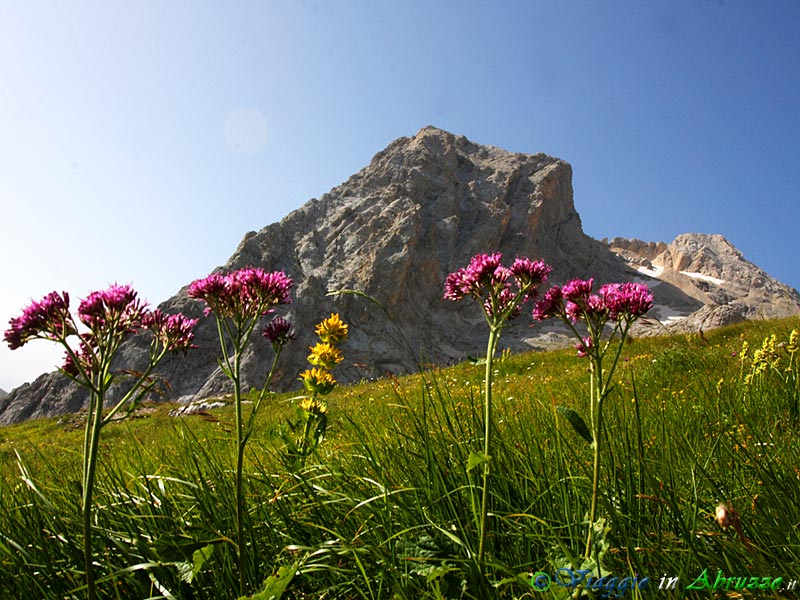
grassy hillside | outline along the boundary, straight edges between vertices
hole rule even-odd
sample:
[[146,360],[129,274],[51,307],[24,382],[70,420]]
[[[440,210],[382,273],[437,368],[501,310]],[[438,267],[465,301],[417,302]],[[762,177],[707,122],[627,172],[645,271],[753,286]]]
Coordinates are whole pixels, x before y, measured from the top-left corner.
[[[502,357],[494,374],[497,416],[488,568],[481,569],[474,560],[479,476],[467,468],[471,452],[480,448],[482,367],[468,364],[338,388],[328,398],[330,427],[319,452],[301,468],[288,468],[282,436],[293,413],[288,395],[274,395],[262,413],[247,455],[248,536],[253,550],[247,576],[253,588],[272,591],[256,597],[315,598],[566,598],[570,590],[555,581],[558,568],[579,570],[590,494],[591,448],[555,407],[584,411],[588,392],[587,362],[569,350]],[[700,335],[634,339],[625,347],[617,385],[607,405],[599,541],[603,571],[617,578],[614,591],[587,591],[595,597],[793,597],[792,580],[800,580],[800,427],[793,419],[791,404],[797,402],[797,364],[789,364],[788,338],[799,319],[745,323]],[[95,497],[96,557],[102,598],[235,598],[238,580],[234,564],[233,415],[229,408],[179,419],[168,417],[169,405],[154,405],[105,430]],[[83,596],[79,483],[83,429],[80,415],[36,421],[0,429],[0,598],[79,598]],[[774,333],[776,344],[763,373],[751,374],[753,353]],[[715,520],[715,510],[722,501],[737,512],[739,521],[723,529]],[[745,591],[740,580],[766,589]],[[750,348],[742,361],[743,342]]]

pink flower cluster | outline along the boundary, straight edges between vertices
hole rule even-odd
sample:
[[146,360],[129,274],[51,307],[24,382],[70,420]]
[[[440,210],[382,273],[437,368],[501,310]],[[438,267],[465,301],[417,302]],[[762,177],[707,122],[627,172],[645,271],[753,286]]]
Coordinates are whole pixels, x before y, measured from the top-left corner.
[[46,295],[40,302],[33,302],[25,309],[20,317],[9,319],[9,329],[4,332],[4,339],[11,350],[22,347],[29,339],[40,338],[55,340],[77,333],[69,310],[69,296],[66,291],[61,295],[54,291]]
[[498,284],[505,284],[510,275],[510,271],[502,265],[502,253],[493,254],[479,254],[473,257],[467,268],[460,268],[446,277],[444,298],[450,300],[459,300],[467,295],[480,296],[484,288],[493,287]]
[[[62,368],[68,375],[77,376],[78,372],[88,373],[96,363],[99,354],[105,352],[113,354],[127,335],[135,333],[142,327],[151,330],[157,343],[169,351],[185,350],[192,347],[193,329],[198,320],[186,318],[183,314],[165,315],[158,310],[150,311],[146,309],[146,304],[139,300],[137,292],[127,285],[112,284],[107,290],[93,292],[80,302],[77,310],[78,318],[90,331],[79,334],[77,324],[69,310],[69,294],[52,292],[38,302],[32,302],[19,317],[11,319],[3,337],[12,350],[20,347],[33,338],[46,339],[58,342],[69,348]],[[67,343],[67,337],[78,334],[79,340],[77,349],[73,350]]]
[[290,322],[282,317],[278,316],[273,319],[270,323],[265,326],[262,333],[263,337],[272,343],[274,349],[276,353],[289,341],[295,339],[295,335],[291,328],[293,327]]
[[145,313],[142,322],[143,326],[151,331],[155,340],[169,351],[185,350],[197,347],[192,344],[194,335],[193,330],[199,319],[190,319],[180,313],[172,314],[165,314],[158,309]]
[[445,283],[444,299],[457,301],[469,295],[481,302],[488,316],[500,315],[511,308],[510,319],[518,315],[522,304],[537,295],[536,286],[546,281],[552,267],[541,261],[533,261],[525,257],[517,257],[509,268],[503,265],[501,253],[479,254],[473,257],[466,268],[461,268],[447,276]]
[[77,313],[81,322],[88,326],[96,335],[109,328],[113,328],[121,332],[134,332],[141,323],[144,313],[144,306],[137,296],[137,292],[128,285],[111,284],[108,289],[91,293],[80,302]]
[[268,314],[271,306],[291,303],[290,292],[294,282],[282,271],[267,272],[260,268],[243,268],[225,275],[213,274],[195,281],[189,286],[188,295],[193,298],[205,301],[206,305],[205,314],[212,312],[221,317],[242,318],[254,318]]
[[596,320],[631,321],[645,314],[653,305],[653,296],[646,285],[634,283],[614,283],[601,286],[596,295],[592,293],[594,280],[591,278],[587,280],[573,279],[561,287],[553,286],[535,306],[532,315],[534,319],[540,321],[553,317],[558,317],[575,322],[579,320]]
[[642,316],[653,307],[653,295],[645,284],[625,283],[612,283],[601,287],[600,292],[604,303],[608,310],[611,319],[617,320]]

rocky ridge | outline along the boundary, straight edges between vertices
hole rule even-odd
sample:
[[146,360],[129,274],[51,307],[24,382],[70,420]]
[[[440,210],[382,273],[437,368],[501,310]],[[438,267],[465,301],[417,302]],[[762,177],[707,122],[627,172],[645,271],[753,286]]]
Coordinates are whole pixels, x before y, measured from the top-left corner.
[[628,266],[636,271],[638,277],[654,289],[666,282],[703,305],[694,311],[672,306],[656,306],[655,311],[672,331],[687,332],[716,327],[749,319],[763,319],[787,316],[798,312],[798,292],[779,282],[750,262],[725,238],[718,234],[687,233],[679,235],[670,243],[653,243],[616,238],[608,242],[609,249],[625,261]]
[[[573,200],[570,164],[545,154],[525,155],[483,145],[429,126],[413,137],[397,139],[376,155],[368,166],[318,199],[313,199],[278,222],[246,235],[222,271],[248,266],[285,270],[295,281],[294,303],[281,313],[294,323],[298,338],[285,349],[275,381],[277,388],[293,387],[314,339],[313,324],[336,311],[350,324],[350,338],[343,348],[347,360],[336,372],[337,379],[349,381],[411,371],[421,362],[447,364],[481,352],[486,342],[480,310],[470,302],[453,303],[441,299],[446,274],[466,264],[475,253],[501,251],[511,260],[516,254],[543,259],[555,267],[550,282],[562,283],[571,278],[594,276],[598,282],[644,280],[651,284],[658,304],[644,333],[682,327],[714,326],[739,318],[762,318],[783,316],[800,312],[800,295],[757,269],[722,237],[688,233],[669,244],[625,240],[597,241],[584,234]],[[161,310],[182,312],[201,319],[196,336],[197,351],[164,362],[159,372],[169,383],[169,399],[203,399],[228,390],[228,383],[216,365],[216,328],[212,319],[203,319],[201,305],[188,297],[185,288],[160,306]],[[78,411],[86,400],[83,392],[57,374],[46,374],[0,401],[0,422],[8,423],[44,415]],[[505,332],[500,345],[516,350],[551,347],[568,339],[554,323],[531,327],[529,318],[525,318]],[[261,386],[273,354],[267,342],[257,336],[244,360],[246,386]],[[123,348],[120,365],[136,368],[146,354],[144,343],[134,338]],[[329,293],[345,289],[356,289],[380,301],[380,307],[359,295]]]

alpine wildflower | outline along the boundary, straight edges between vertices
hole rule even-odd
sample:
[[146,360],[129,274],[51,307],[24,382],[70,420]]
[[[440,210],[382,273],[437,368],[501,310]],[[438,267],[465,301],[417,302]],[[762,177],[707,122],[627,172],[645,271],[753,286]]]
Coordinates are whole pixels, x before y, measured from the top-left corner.
[[[132,408],[157,384],[150,374],[168,353],[192,349],[193,330],[198,321],[179,314],[166,315],[157,309],[149,311],[132,286],[113,284],[106,289],[92,292],[78,304],[76,320],[70,311],[70,298],[67,292],[52,292],[26,307],[20,316],[10,320],[3,337],[11,350],[18,349],[34,338],[58,342],[65,350],[64,362],[59,371],[90,392],[82,456],[81,508],[83,523],[83,549],[87,595],[92,600],[97,597],[97,585],[94,574],[92,505],[101,431],[124,406]],[[107,393],[117,380],[119,374],[112,369],[113,360],[124,341],[143,328],[152,334],[147,365],[119,400],[104,414]],[[79,333],[79,321],[87,331]],[[72,336],[78,337],[76,343],[71,340]]]
[[533,261],[526,257],[517,257],[509,268],[502,264],[502,254],[498,252],[490,254],[478,254],[472,257],[468,265],[449,274],[445,280],[443,299],[457,301],[467,297],[473,298],[481,308],[489,329],[484,382],[484,446],[482,455],[475,454],[473,463],[483,465],[483,482],[478,549],[478,562],[483,561],[487,531],[488,504],[490,493],[490,461],[492,441],[492,364],[500,334],[506,323],[520,315],[522,304],[537,297],[537,286],[546,281],[552,267],[541,261]]
[[[623,346],[632,324],[653,307],[654,298],[647,285],[636,283],[612,283],[601,286],[597,293],[593,292],[594,278],[584,279],[572,279],[561,287],[552,286],[534,306],[532,317],[536,322],[556,317],[567,325],[578,341],[576,346],[578,357],[589,359],[591,381],[589,403],[593,452],[593,469],[592,494],[586,550],[586,558],[591,554],[599,488],[602,408],[611,388],[611,381],[620,357]],[[602,341],[608,323],[613,324],[610,338]],[[611,362],[604,362],[605,355],[613,348]],[[620,339],[614,348],[612,342],[618,334]],[[582,422],[582,430],[588,429]],[[579,330],[586,329],[586,335]]]

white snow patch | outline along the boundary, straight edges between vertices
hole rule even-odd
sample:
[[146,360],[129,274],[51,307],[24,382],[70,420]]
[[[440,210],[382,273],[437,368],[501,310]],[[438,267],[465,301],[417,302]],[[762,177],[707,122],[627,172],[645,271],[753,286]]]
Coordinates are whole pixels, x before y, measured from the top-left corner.
[[724,280],[707,275],[701,273],[684,271],[680,271],[680,273],[694,279],[698,279],[710,282],[715,284],[720,285],[726,281]]
[[666,305],[654,305],[652,312],[649,316],[654,316],[662,325],[667,326],[685,318],[689,314],[685,313],[681,313]]
[[643,266],[639,266],[641,267],[637,267],[637,271],[643,274],[653,278],[659,278],[663,271],[663,267],[659,266],[653,266],[650,268]]

